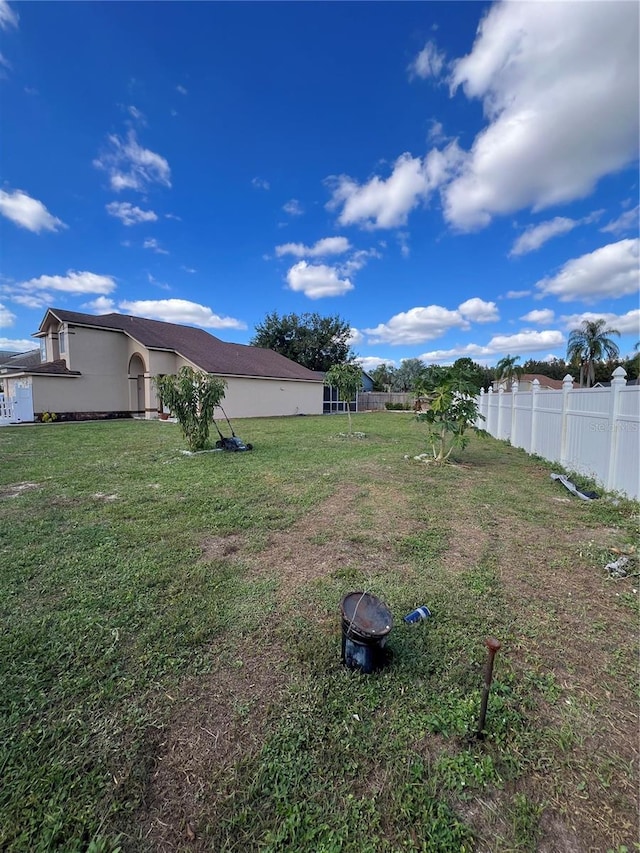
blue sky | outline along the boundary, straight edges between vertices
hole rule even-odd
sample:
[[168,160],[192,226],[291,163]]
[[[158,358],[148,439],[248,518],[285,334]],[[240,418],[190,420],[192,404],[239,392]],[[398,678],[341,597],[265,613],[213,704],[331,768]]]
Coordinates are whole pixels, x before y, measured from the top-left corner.
[[10,3],[0,0],[0,89],[3,143],[0,152],[0,349],[26,350],[48,306],[97,313],[115,311],[203,327],[224,340],[247,343],[267,312],[340,314],[353,329],[353,347],[367,368],[412,357],[445,364],[465,355],[490,365],[506,354],[540,358],[565,355],[567,332],[586,317],[604,317],[622,332],[621,353],[629,353],[640,336],[638,253],[638,4],[631,2],[493,3]]

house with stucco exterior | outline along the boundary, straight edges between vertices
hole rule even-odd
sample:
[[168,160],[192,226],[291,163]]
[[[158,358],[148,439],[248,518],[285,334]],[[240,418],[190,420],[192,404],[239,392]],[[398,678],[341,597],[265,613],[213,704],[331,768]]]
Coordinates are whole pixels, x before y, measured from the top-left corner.
[[161,409],[152,378],[160,375],[175,374],[184,366],[214,374],[227,382],[224,408],[230,418],[307,414],[321,414],[323,407],[323,383],[316,373],[271,350],[225,342],[202,329],[116,313],[94,315],[49,308],[34,336],[40,344],[40,361],[36,364],[6,364],[0,368],[5,400],[12,407],[14,423],[38,419],[44,412],[55,413],[59,419],[77,419],[138,416],[156,419]]

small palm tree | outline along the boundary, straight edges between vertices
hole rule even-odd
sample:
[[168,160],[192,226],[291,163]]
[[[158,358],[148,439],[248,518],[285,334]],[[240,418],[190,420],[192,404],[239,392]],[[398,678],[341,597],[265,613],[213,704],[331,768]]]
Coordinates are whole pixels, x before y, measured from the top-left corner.
[[567,352],[567,360],[575,365],[579,365],[580,372],[579,374],[580,386],[590,387],[595,382],[595,363],[605,358],[614,359],[619,356],[619,349],[616,343],[611,339],[611,335],[619,336],[619,331],[612,328],[606,328],[605,318],[595,320],[583,320],[579,328],[571,331],[568,339]]
[[520,378],[524,371],[522,366],[515,363],[520,360],[520,356],[516,356],[506,355],[496,363],[496,372],[499,379],[505,380],[509,386],[512,384],[514,377]]

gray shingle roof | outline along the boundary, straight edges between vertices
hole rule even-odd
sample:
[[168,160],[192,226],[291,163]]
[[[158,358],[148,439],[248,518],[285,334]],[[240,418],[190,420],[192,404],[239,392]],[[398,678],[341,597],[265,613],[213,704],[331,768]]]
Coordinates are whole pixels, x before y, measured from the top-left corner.
[[40,349],[34,349],[29,351],[20,353],[4,351],[0,352],[0,367],[16,369],[23,368],[28,368],[37,365],[41,363]]
[[317,375],[312,371],[269,349],[225,342],[202,329],[144,318],[113,313],[102,315],[93,315],[50,308],[39,329],[43,331],[46,318],[50,313],[60,321],[72,324],[120,331],[129,335],[147,348],[175,351],[202,370],[219,375],[231,375],[311,381],[318,381]]

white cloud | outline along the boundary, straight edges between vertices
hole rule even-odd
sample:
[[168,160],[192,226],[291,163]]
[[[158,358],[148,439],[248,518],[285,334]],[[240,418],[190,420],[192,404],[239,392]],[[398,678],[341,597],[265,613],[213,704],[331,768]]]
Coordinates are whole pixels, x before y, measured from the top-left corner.
[[566,330],[570,331],[575,328],[579,327],[584,320],[594,321],[600,319],[604,319],[608,327],[616,329],[622,334],[628,334],[636,336],[640,336],[640,309],[633,309],[621,315],[617,315],[613,313],[603,312],[596,313],[592,312],[584,312],[579,314],[567,315],[563,315],[560,319],[565,325]]
[[287,213],[292,216],[297,216],[301,215],[305,212],[296,198],[291,199],[283,205],[283,210]]
[[445,141],[446,137],[443,124],[439,121],[435,119],[430,119],[430,126],[427,137],[428,141],[435,144]]
[[391,359],[386,359],[373,356],[357,358],[356,360],[365,372],[369,373],[381,365],[384,364],[391,367],[395,367],[396,365],[395,361]]
[[352,256],[342,263],[338,268],[341,275],[349,277],[363,268],[371,258],[381,259],[382,255],[377,249],[372,248],[367,250],[358,250],[354,252]]
[[106,205],[106,209],[109,215],[120,219],[125,226],[129,226],[140,223],[145,222],[157,221],[158,217],[154,211],[150,210],[145,210],[133,205],[129,202],[116,202],[115,201]]
[[155,278],[151,273],[147,273],[147,276],[149,283],[155,286],[160,289],[168,291],[172,289],[169,284],[160,281]]
[[400,252],[403,258],[408,258],[410,255],[409,236],[410,236],[408,232],[397,232],[396,237],[400,250]]
[[508,299],[514,299],[523,298],[531,295],[531,290],[521,290],[519,291],[511,290],[507,292],[506,297]]
[[281,257],[288,254],[299,258],[310,257],[321,257],[330,255],[341,254],[350,250],[351,245],[346,237],[329,237],[318,240],[313,246],[306,246],[300,243],[289,243],[280,245],[275,247],[276,256]]
[[0,54],[0,66],[2,66],[8,70],[12,70],[12,66],[9,60],[1,53]]
[[548,330],[540,331],[524,330],[512,335],[496,335],[489,341],[488,348],[494,353],[529,352],[535,352],[554,347],[564,345],[564,337],[559,330]]
[[251,182],[255,189],[270,190],[270,184],[268,181],[258,177],[254,177]]
[[325,182],[331,191],[332,197],[325,207],[329,210],[341,209],[338,220],[341,225],[358,225],[367,229],[400,227],[406,224],[409,213],[421,202],[425,201],[433,190],[457,172],[463,154],[455,140],[442,151],[434,149],[422,160],[407,153],[402,154],[395,162],[390,176],[386,180],[375,175],[366,183],[361,185],[351,177],[345,175],[328,177]]
[[114,134],[107,137],[111,148],[93,161],[94,166],[108,173],[111,187],[116,193],[126,188],[144,193],[153,183],[171,188],[171,171],[167,160],[158,154],[142,147],[137,140],[136,132],[132,128],[128,133],[126,139]]
[[180,216],[170,213],[165,213],[164,215],[166,219],[168,219],[178,221],[182,221],[182,219]]
[[556,236],[569,232],[575,228],[579,223],[578,221],[564,217],[555,217],[554,219],[535,225],[529,226],[516,240],[510,252],[510,256],[517,256],[525,254],[538,249],[549,240]]
[[362,344],[364,340],[364,337],[360,331],[355,327],[351,327],[350,332],[348,339],[349,346],[356,346]]
[[0,0],[0,28],[6,30],[12,27],[18,28],[19,15],[11,8],[7,0]]
[[440,76],[444,65],[445,55],[442,51],[439,51],[435,42],[431,40],[426,43],[424,47],[407,68],[410,79],[417,77],[424,79],[431,77],[436,78]]
[[155,238],[147,238],[143,243],[143,248],[151,250],[158,254],[168,255],[170,253],[165,249],[163,248]]
[[16,190],[11,193],[0,189],[0,214],[11,220],[18,225],[35,233],[39,233],[44,230],[49,231],[56,231],[67,227],[61,220],[50,214],[42,202],[29,196],[21,190]]
[[0,337],[0,349],[20,353],[35,349],[37,345],[33,339],[11,339],[3,337]]
[[562,217],[558,217],[529,227],[518,237],[509,253],[509,256],[519,256],[538,249],[552,238],[571,231],[578,226],[592,223],[598,220],[602,214],[603,210],[598,210],[578,220]]
[[109,298],[101,296],[82,305],[83,308],[87,308],[93,311],[97,314],[106,314],[114,312],[115,308],[115,304],[113,300]]
[[361,224],[365,227],[376,228],[392,228],[406,224],[408,214],[428,192],[428,184],[421,160],[406,153],[399,157],[394,165],[392,174],[385,180],[375,176],[366,184],[360,185],[353,179],[345,175],[329,178],[328,183],[332,190],[332,197],[326,208],[332,210],[342,207],[338,220],[342,225]]
[[128,105],[126,109],[130,116],[141,124],[146,124],[146,120],[144,114],[138,108],[133,105]]
[[393,316],[390,320],[371,329],[364,330],[369,337],[368,344],[388,343],[392,345],[417,344],[443,336],[452,328],[469,329],[471,322],[482,323],[498,320],[499,316],[495,303],[482,300],[477,297],[464,301],[455,311],[436,305],[424,307],[415,307],[406,312],[402,312]]
[[636,206],[635,208],[624,212],[616,219],[610,222],[599,230],[603,232],[608,233],[612,233],[617,236],[628,231],[634,230],[637,231],[639,227],[639,216],[640,206]]
[[183,86],[178,84],[175,88],[179,93],[186,96],[188,94],[188,90]]
[[455,64],[451,80],[452,93],[461,86],[468,98],[481,98],[489,124],[475,140],[459,175],[442,191],[446,219],[460,229],[469,230],[487,225],[494,216],[529,207],[537,211],[590,194],[599,179],[632,163],[637,158],[638,112],[638,4],[629,2],[539,3],[494,3],[481,23],[472,52]]
[[493,322],[499,320],[499,313],[495,302],[487,302],[475,296],[459,305],[458,310],[463,317],[467,320],[478,323],[482,323]]
[[290,289],[297,292],[303,292],[309,299],[316,299],[326,297],[343,295],[355,287],[348,278],[340,279],[337,268],[321,264],[309,264],[305,261],[301,261],[289,269],[287,273],[287,281]]
[[636,238],[623,240],[602,247],[590,253],[568,261],[557,275],[539,281],[535,286],[545,295],[554,295],[561,301],[579,301],[591,303],[603,298],[617,298],[628,294],[637,293],[640,285],[639,258],[640,239]]
[[13,325],[16,319],[16,315],[13,314],[7,307],[0,303],[0,328],[4,327],[8,327]]
[[65,276],[55,276],[45,275],[25,281],[17,283],[15,287],[17,294],[21,290],[31,294],[35,291],[52,291],[79,294],[98,294],[107,295],[116,289],[116,282],[111,276],[101,275],[85,271],[75,271],[69,270]]
[[425,307],[415,307],[406,312],[402,312],[393,316],[390,320],[373,328],[363,330],[369,337],[369,344],[387,343],[393,345],[408,344],[418,344],[428,340],[440,337],[452,328],[469,329],[469,322],[456,310],[451,310],[435,305]]
[[129,314],[180,324],[194,325],[205,328],[228,329],[247,329],[246,323],[230,317],[222,317],[216,314],[208,307],[190,301],[179,299],[167,299],[165,300],[153,300],[123,301],[119,303],[119,308]]
[[53,297],[48,291],[40,291],[36,293],[25,293],[20,291],[11,293],[11,300],[15,303],[31,309],[37,309],[48,306],[53,301]]
[[543,325],[553,322],[555,314],[553,310],[549,309],[542,309],[538,310],[533,310],[524,315],[520,319],[523,321]]
[[564,346],[565,340],[561,332],[552,330],[538,332],[526,330],[513,335],[498,335],[493,337],[487,345],[469,344],[447,350],[437,350],[422,354],[419,358],[425,361],[444,362],[467,356],[473,358],[502,354],[538,352],[549,348]]

